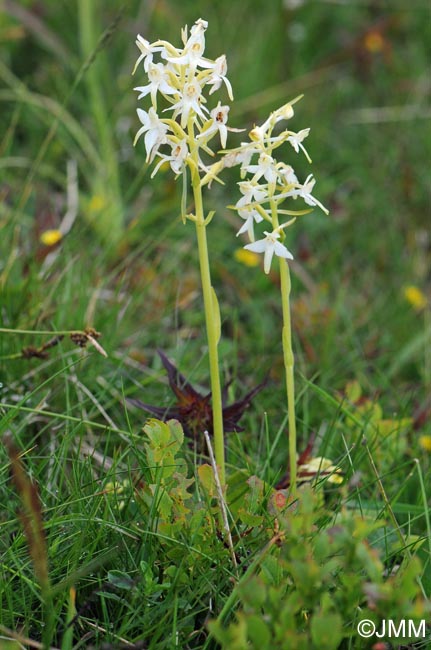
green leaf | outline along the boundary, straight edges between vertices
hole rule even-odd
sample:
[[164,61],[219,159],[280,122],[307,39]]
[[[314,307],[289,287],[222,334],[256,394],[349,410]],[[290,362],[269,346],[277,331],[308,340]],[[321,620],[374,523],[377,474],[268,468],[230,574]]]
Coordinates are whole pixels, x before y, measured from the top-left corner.
[[260,650],[270,650],[271,633],[262,617],[257,615],[250,615],[246,617],[248,635],[254,647]]
[[312,617],[311,624],[311,635],[313,643],[313,647],[320,650],[336,650],[338,647],[343,637],[342,626],[342,619],[337,613],[331,613],[319,612]]
[[176,454],[182,446],[184,441],[184,434],[183,429],[181,423],[177,420],[171,419],[167,423],[172,439],[177,443],[173,445],[173,453]]
[[200,483],[210,498],[216,495],[216,487],[213,469],[210,465],[206,464],[198,465],[198,470],[197,470]]
[[151,418],[144,427],[143,430],[147,435],[150,441],[150,446],[154,449],[161,446],[166,446],[169,442],[170,438],[170,434],[169,429],[165,423],[157,419]]
[[256,576],[252,576],[241,585],[238,588],[242,601],[252,608],[257,609],[261,608],[265,602],[267,594],[267,588],[264,581],[260,578]]
[[214,323],[215,328],[216,332],[216,336],[217,344],[219,343],[221,335],[221,321],[219,305],[217,297],[215,291],[213,287],[211,287],[212,303],[212,307]]
[[383,437],[386,437],[401,430],[407,430],[412,424],[412,418],[401,418],[399,419],[380,419],[376,424],[376,429],[379,435]]
[[349,402],[356,403],[360,398],[362,394],[362,389],[357,379],[352,381],[348,382],[345,388],[345,394]]
[[119,589],[129,590],[133,589],[135,585],[134,581],[127,573],[117,570],[113,570],[108,572],[108,582],[114,586]]
[[104,599],[114,601],[118,603],[123,602],[124,597],[117,594],[104,590],[106,591],[97,591],[97,594]]
[[240,508],[238,511],[238,515],[242,522],[251,527],[256,527],[262,524],[264,520],[264,516],[251,513],[246,508]]

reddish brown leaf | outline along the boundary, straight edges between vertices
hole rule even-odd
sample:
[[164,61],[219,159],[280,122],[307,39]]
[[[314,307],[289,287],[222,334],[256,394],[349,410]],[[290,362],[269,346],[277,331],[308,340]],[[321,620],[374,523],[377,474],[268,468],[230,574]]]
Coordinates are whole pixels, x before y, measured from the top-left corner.
[[[177,399],[175,404],[166,408],[145,403],[138,399],[128,398],[128,402],[148,412],[165,421],[173,418],[178,420],[182,425],[186,435],[194,439],[200,439],[206,429],[211,435],[213,428],[212,418],[211,392],[205,395],[201,395],[167,358],[163,351],[157,350],[168,375],[169,384]],[[266,380],[246,394],[244,398],[228,406],[223,405],[223,422],[225,432],[242,431],[242,427],[238,423],[244,412],[249,406],[252,399],[266,384]],[[225,404],[228,384],[223,389],[224,402]]]

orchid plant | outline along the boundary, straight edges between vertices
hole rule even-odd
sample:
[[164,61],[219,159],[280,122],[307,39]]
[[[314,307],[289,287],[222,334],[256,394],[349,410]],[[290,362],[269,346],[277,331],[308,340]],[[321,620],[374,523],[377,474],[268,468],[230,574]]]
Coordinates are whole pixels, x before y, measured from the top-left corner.
[[[286,382],[289,436],[289,468],[291,492],[295,496],[297,477],[297,459],[294,372],[294,357],[292,347],[292,332],[290,312],[290,298],[291,284],[288,260],[293,260],[293,256],[284,243],[286,235],[284,231],[295,222],[297,217],[308,213],[317,205],[326,215],[328,211],[312,194],[315,183],[313,176],[309,174],[304,183],[300,183],[292,166],[275,158],[274,152],[285,143],[289,143],[296,153],[303,152],[308,162],[312,162],[303,144],[310,131],[309,127],[296,132],[286,129],[274,135],[274,131],[279,123],[291,119],[294,114],[293,105],[302,97],[298,97],[272,113],[262,125],[254,127],[249,134],[249,141],[226,154],[225,165],[240,164],[241,179],[238,183],[242,196],[233,207],[244,221],[236,236],[247,233],[250,243],[243,247],[247,250],[264,255],[264,273],[269,274],[274,255],[279,258],[279,267],[283,321],[282,340]],[[287,209],[280,207],[287,199],[297,200],[302,199],[309,208],[298,210]],[[254,224],[268,223],[262,239],[255,240]],[[293,217],[280,224],[280,215]]]
[[[220,317],[218,303],[211,281],[206,230],[215,212],[204,213],[202,187],[220,179],[219,174],[224,168],[240,165],[241,180],[239,186],[241,197],[233,207],[244,222],[236,235],[247,234],[250,242],[243,248],[264,255],[264,272],[269,273],[274,255],[279,258],[283,328],[283,351],[286,376],[289,430],[290,485],[293,495],[296,489],[296,442],[294,372],[289,298],[291,285],[288,262],[294,257],[285,245],[285,229],[292,225],[298,216],[308,213],[317,205],[327,214],[326,208],[312,195],[315,182],[312,174],[301,184],[292,167],[274,158],[274,151],[287,142],[297,153],[301,152],[311,161],[303,143],[309,134],[309,127],[296,132],[286,129],[277,134],[277,124],[294,116],[293,106],[301,97],[296,98],[271,114],[262,125],[254,127],[249,134],[249,141],[234,149],[226,150],[228,131],[241,131],[227,126],[229,106],[218,103],[210,109],[207,105],[211,96],[224,85],[229,99],[233,100],[232,88],[227,76],[227,64],[225,54],[214,60],[204,57],[207,22],[199,18],[189,32],[186,26],[182,31],[183,47],[179,49],[163,39],[150,43],[139,34],[136,41],[140,54],[133,72],[141,65],[149,83],[135,88],[139,100],[149,97],[151,104],[147,111],[141,108],[136,109],[141,125],[135,137],[135,145],[143,133],[147,163],[155,162],[152,178],[164,163],[168,163],[176,177],[183,176],[183,191],[181,213],[183,223],[190,221],[195,224],[204,304],[210,369],[214,448],[221,481],[225,483],[225,472],[222,393],[219,370],[218,345],[220,334]],[[209,144],[217,135],[224,154],[213,164],[205,164],[204,159],[215,155]],[[279,206],[288,198],[295,200],[302,199],[308,207],[301,210],[284,209]],[[189,170],[194,201],[194,213],[186,213],[188,187],[187,172]],[[263,238],[255,240],[255,225],[267,223]],[[288,215],[291,219],[280,223],[280,215]],[[160,97],[167,108],[159,108]],[[169,116],[161,118],[161,111]]]
[[[202,194],[202,177],[209,172],[202,159],[202,152],[210,156],[215,156],[208,144],[214,137],[219,136],[222,147],[226,146],[228,128],[227,123],[229,107],[218,102],[211,110],[207,107],[209,97],[224,85],[230,100],[233,99],[231,84],[227,78],[227,64],[225,54],[214,60],[204,57],[206,21],[198,19],[188,34],[187,27],[182,30],[183,47],[179,49],[163,39],[150,43],[139,34],[136,41],[140,54],[133,72],[141,65],[148,80],[147,85],[136,87],[139,100],[149,96],[151,103],[149,110],[137,109],[139,119],[142,124],[135,137],[135,144],[143,134],[148,164],[158,159],[152,174],[156,174],[162,164],[168,162],[175,175],[183,177],[183,196],[181,210],[183,222],[190,221],[195,224],[203,295],[209,358],[212,402],[214,446],[221,482],[225,481],[224,439],[222,394],[219,369],[218,346],[220,335],[220,318],[218,302],[211,280],[206,230],[215,212],[205,215]],[[187,194],[188,190],[187,171],[189,171],[194,202],[194,213],[186,213]],[[162,113],[168,113],[169,117],[160,117],[159,97],[167,104]]]

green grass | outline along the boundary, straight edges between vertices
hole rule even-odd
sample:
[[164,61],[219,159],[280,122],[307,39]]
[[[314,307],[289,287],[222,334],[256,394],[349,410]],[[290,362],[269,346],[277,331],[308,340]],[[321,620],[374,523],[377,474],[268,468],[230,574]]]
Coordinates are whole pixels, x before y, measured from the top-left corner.
[[[426,193],[431,139],[426,45],[429,41],[429,10],[425,2],[308,2],[290,11],[277,1],[150,3],[99,3],[46,3],[40,16],[32,2],[11,3],[0,19],[2,132],[0,151],[0,434],[10,433],[40,494],[53,598],[45,606],[19,515],[24,499],[11,480],[6,446],[0,449],[0,650],[9,631],[39,642],[52,621],[49,645],[64,649],[129,643],[155,650],[177,648],[242,648],[241,629],[264,650],[266,634],[258,619],[290,631],[289,647],[325,647],[317,632],[320,618],[352,632],[330,648],[367,648],[354,633],[354,622],[368,610],[363,586],[376,584],[384,595],[368,618],[429,618],[431,533],[428,508],[431,458],[422,437],[431,435],[428,397],[431,385],[429,204]],[[287,470],[286,412],[277,279],[235,261],[237,218],[225,206],[236,202],[235,174],[205,194],[207,208],[218,211],[208,231],[213,278],[223,319],[220,356],[231,402],[268,376],[270,381],[241,420],[245,432],[227,435],[228,502],[237,570],[220,524],[217,496],[192,450],[183,445],[172,461],[184,479],[156,477],[148,455],[145,414],[127,405],[127,396],[163,406],[173,402],[157,351],[160,347],[202,393],[210,389],[194,230],[179,219],[181,188],[166,171],[151,180],[143,146],[131,147],[137,127],[135,87],[144,79],[129,76],[136,58],[135,34],[179,42],[179,28],[201,16],[208,20],[207,55],[226,53],[235,97],[229,124],[249,127],[286,101],[304,92],[292,123],[295,130],[311,126],[310,147],[317,195],[331,213],[306,215],[289,234],[289,248],[295,255],[292,292],[299,451],[315,436],[313,455],[329,457],[346,476],[340,487],[321,480],[311,494],[304,490],[298,507],[279,514],[271,488]],[[56,332],[83,330],[88,325],[100,332],[107,359],[90,345],[81,351],[67,335],[41,359],[18,358],[26,346],[40,347]],[[40,242],[40,233],[60,225],[73,184],[68,162],[77,162],[79,203],[75,221],[59,247],[49,252]],[[417,286],[429,300],[426,309],[416,309],[405,299],[405,286]],[[167,484],[176,508],[168,515],[162,504]],[[327,556],[334,564],[328,575],[323,572]],[[390,571],[401,565],[399,583]],[[254,476],[265,482],[260,489],[249,478]]]

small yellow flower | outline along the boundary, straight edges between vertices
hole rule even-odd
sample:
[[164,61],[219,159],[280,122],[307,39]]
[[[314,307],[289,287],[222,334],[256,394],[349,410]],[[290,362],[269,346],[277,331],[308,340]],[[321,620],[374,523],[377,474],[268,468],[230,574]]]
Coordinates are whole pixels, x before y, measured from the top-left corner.
[[332,464],[332,460],[322,457],[314,457],[304,464],[299,466],[298,471],[299,480],[301,480],[301,474],[303,474],[305,479],[320,475],[322,478],[327,476],[328,483],[337,484],[343,483],[344,479],[340,468]]
[[125,506],[125,500],[118,499],[118,495],[130,490],[130,482],[127,478],[122,481],[113,481],[106,483],[105,488],[103,492],[106,495],[113,495],[115,499],[116,506],[119,511],[123,510]]
[[334,473],[330,476],[327,478],[328,482],[337,485],[341,484],[345,481],[343,477],[340,473],[340,469],[336,469]]
[[234,256],[237,261],[243,264],[248,267],[256,267],[260,265],[260,258],[258,254],[251,251],[245,250],[244,248],[240,248],[235,251]]
[[106,200],[102,196],[95,194],[97,195],[93,195],[88,205],[88,209],[90,213],[95,213],[99,212],[104,208],[106,204]]
[[53,246],[59,242],[62,238],[62,234],[60,230],[56,229],[51,229],[44,231],[40,236],[40,242],[46,246]]
[[423,435],[419,437],[419,444],[422,448],[423,449],[428,452],[431,452],[431,435]]
[[423,292],[417,287],[413,285],[409,285],[404,288],[404,297],[415,310],[419,311],[423,309],[427,306],[427,299]]
[[369,32],[365,35],[364,42],[365,49],[374,54],[383,51],[385,48],[385,41],[381,33],[374,30]]

